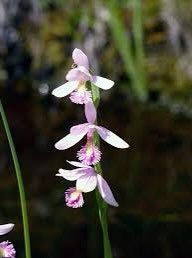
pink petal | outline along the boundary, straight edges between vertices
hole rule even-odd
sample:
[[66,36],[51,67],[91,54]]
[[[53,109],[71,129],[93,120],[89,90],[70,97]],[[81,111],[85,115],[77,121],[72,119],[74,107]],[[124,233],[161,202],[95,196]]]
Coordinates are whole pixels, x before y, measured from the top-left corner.
[[73,103],[80,104],[82,104],[80,105],[90,102],[88,101],[92,101],[92,96],[91,91],[89,91],[86,89],[78,89],[74,91],[70,94],[70,99]]
[[56,176],[62,177],[66,179],[67,180],[72,181],[76,180],[82,176],[86,174],[86,170],[83,168],[78,168],[80,169],[67,170],[63,169],[59,169],[59,173],[56,174]]
[[96,129],[101,138],[108,143],[117,148],[122,148],[120,149],[128,148],[129,146],[125,141],[115,134],[107,129],[103,127],[99,126],[95,126]]
[[74,187],[67,189],[65,192],[65,198],[66,204],[68,207],[77,208],[82,207],[84,203],[82,192],[78,191],[77,191],[75,187]]
[[89,165],[93,165],[97,164],[100,160],[101,158],[101,152],[97,146],[93,143],[93,140],[89,139],[85,145],[81,147],[81,149],[77,152],[77,156],[80,161],[84,164]]
[[67,160],[68,163],[74,166],[81,168],[91,168],[91,166],[86,165],[80,162],[73,161],[69,161]]
[[92,79],[92,83],[98,87],[102,89],[107,90],[111,88],[114,84],[114,83],[113,81],[103,77],[97,76],[93,76]]
[[15,224],[10,223],[6,224],[0,225],[0,235],[3,235],[9,232],[13,229],[14,225]]
[[94,105],[93,102],[89,102],[85,104],[85,114],[86,118],[89,123],[94,124],[94,123],[96,119],[96,117],[97,113],[96,115],[96,110]]
[[74,135],[69,134],[67,135],[60,140],[55,144],[55,148],[59,150],[63,150],[67,149],[71,147],[77,143],[83,138],[85,134],[82,134]]
[[92,75],[90,74],[88,69],[83,66],[79,66],[77,69],[78,71],[84,74],[88,77],[88,80],[91,80],[92,79]]
[[77,178],[76,185],[76,189],[83,192],[88,192],[92,191],[96,188],[97,182],[97,178],[95,172],[92,172],[90,169],[90,173],[87,173],[87,175],[81,176],[78,180]]
[[83,66],[79,66],[79,67],[69,70],[69,71],[66,76],[66,80],[71,81],[78,81],[82,83],[86,83],[84,82],[91,80],[92,77],[87,69]]
[[102,176],[98,174],[97,175],[97,183],[98,189],[103,199],[109,204],[113,206],[119,207],[117,206],[119,206],[115,199],[111,190],[109,186]]
[[64,97],[68,95],[78,87],[78,83],[80,82],[77,81],[69,81],[71,82],[67,82],[59,87],[53,90],[52,93],[54,96],[59,97],[59,98]]
[[83,134],[85,134],[83,135],[87,134],[89,128],[88,127],[89,124],[87,123],[83,123],[85,124],[81,124],[71,127],[70,132],[70,134],[74,135]]
[[72,56],[73,59],[75,64],[77,64],[79,66],[83,66],[87,68],[88,70],[89,68],[89,62],[87,56],[79,49],[75,48],[73,51]]
[[66,76],[66,80],[71,81],[78,81],[79,69],[77,68],[72,68],[74,69],[70,69],[67,74]]

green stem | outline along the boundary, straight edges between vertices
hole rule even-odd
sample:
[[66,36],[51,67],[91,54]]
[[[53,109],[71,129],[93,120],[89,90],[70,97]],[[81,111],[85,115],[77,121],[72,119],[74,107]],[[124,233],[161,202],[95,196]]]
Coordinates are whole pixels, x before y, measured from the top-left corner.
[[[103,200],[98,190],[96,190],[96,197],[98,205],[99,212],[99,216],[102,230],[103,236],[104,255],[104,258],[111,258],[113,257],[112,254],[111,246],[109,238],[108,230],[107,213],[107,205]],[[101,163],[97,163],[94,167],[97,173],[101,174],[102,176],[102,170],[100,164]]]
[[6,133],[10,148],[14,164],[16,175],[19,191],[21,207],[22,216],[24,233],[25,249],[25,254],[26,258],[31,258],[30,238],[29,231],[29,226],[28,222],[27,209],[26,200],[23,182],[22,179],[20,167],[17,156],[14,144],[9,127],[8,123],[3,107],[1,100],[0,101],[0,112],[2,119],[3,123]]
[[[104,258],[112,258],[111,244],[110,243],[108,231],[107,211],[107,205],[103,200],[97,189],[96,191],[96,197],[98,206],[100,223],[101,225],[103,236],[104,255]],[[92,96],[95,107],[97,108],[99,104],[100,100],[100,93],[98,87],[92,86],[91,85],[92,92]],[[96,172],[102,175],[102,170],[100,162],[94,166]],[[100,144],[99,138],[97,133],[95,133],[94,140],[96,145],[99,146]]]

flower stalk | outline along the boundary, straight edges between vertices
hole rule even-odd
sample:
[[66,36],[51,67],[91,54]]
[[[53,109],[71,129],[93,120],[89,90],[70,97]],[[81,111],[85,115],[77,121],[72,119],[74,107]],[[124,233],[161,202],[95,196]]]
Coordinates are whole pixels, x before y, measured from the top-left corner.
[[13,161],[15,169],[18,186],[20,199],[21,209],[23,224],[24,235],[25,249],[25,254],[26,258],[31,258],[31,254],[30,241],[29,227],[27,211],[27,207],[25,193],[24,186],[22,178],[21,171],[17,155],[13,140],[11,134],[7,119],[3,107],[1,100],[0,101],[0,113],[2,118],[3,124],[7,137],[12,156]]
[[[101,157],[100,144],[100,138],[109,144],[119,149],[126,149],[130,145],[117,135],[106,128],[97,124],[97,110],[100,100],[100,93],[99,88],[107,90],[114,86],[114,82],[104,77],[92,75],[89,68],[89,62],[87,57],[81,50],[77,48],[73,50],[72,56],[75,66],[75,68],[70,69],[67,74],[66,77],[67,82],[53,90],[52,94],[60,99],[70,94],[70,99],[73,103],[84,105],[84,109],[86,120],[86,122],[76,125],[70,128],[70,133],[65,136],[55,144],[55,148],[59,150],[65,150],[71,147],[80,141],[86,136],[87,140],[86,144],[77,152],[77,157],[80,161],[66,161],[75,167],[71,170],[63,169],[59,169],[56,175],[70,181],[76,181],[76,187],[69,188],[65,192],[65,202],[68,207],[77,208],[82,207],[84,203],[83,194],[96,190],[96,196],[98,207],[100,220],[103,236],[104,254],[104,258],[112,258],[112,252],[108,233],[107,212],[107,204],[118,208],[118,204],[108,184],[103,177],[100,161]],[[88,87],[85,86],[88,81],[89,83]]]
[[[108,228],[107,211],[107,204],[104,202],[99,193],[97,189],[96,191],[96,197],[98,208],[100,222],[102,230],[103,238],[104,256],[104,258],[112,258],[112,254],[111,245],[108,232]],[[92,99],[96,109],[97,109],[98,106],[100,102],[100,93],[99,89],[91,85]],[[95,165],[94,166],[95,171],[102,176],[102,170],[100,162]],[[94,135],[94,141],[95,143],[99,148],[100,142],[99,136],[96,132]]]

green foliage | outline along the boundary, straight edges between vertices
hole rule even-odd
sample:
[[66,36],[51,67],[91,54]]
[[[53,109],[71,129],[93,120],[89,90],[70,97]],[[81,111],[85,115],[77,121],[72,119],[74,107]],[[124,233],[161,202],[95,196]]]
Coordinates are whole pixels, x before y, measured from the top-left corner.
[[[112,35],[117,49],[121,57],[124,64],[125,70],[128,76],[131,80],[134,93],[138,99],[142,100],[146,100],[146,95],[147,95],[144,76],[144,70],[143,59],[144,55],[143,44],[143,32],[141,16],[142,15],[141,10],[141,5],[140,0],[134,0],[133,5],[133,32],[134,38],[133,42],[132,42],[124,24],[120,15],[120,10],[116,0],[110,0],[107,5],[109,9],[111,17],[109,23]],[[135,49],[135,54],[133,49],[132,44],[134,45]]]

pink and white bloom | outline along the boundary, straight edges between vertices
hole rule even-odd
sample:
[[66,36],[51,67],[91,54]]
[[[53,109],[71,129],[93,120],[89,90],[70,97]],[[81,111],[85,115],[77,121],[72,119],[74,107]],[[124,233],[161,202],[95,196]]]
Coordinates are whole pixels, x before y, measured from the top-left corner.
[[6,234],[12,230],[14,226],[14,224],[10,223],[6,224],[4,224],[0,225],[0,235],[2,235]]
[[68,163],[69,163],[77,168],[70,170],[63,169],[59,169],[59,173],[56,174],[56,176],[62,177],[70,181],[75,181],[76,179],[76,188],[71,188],[67,190],[66,195],[66,204],[70,207],[71,207],[75,208],[80,207],[83,205],[83,200],[82,193],[86,193],[92,191],[97,187],[103,199],[109,204],[117,207],[118,205],[109,186],[105,180],[100,174],[96,173],[94,169],[90,166],[85,165],[79,162],[72,161],[68,161]]
[[114,84],[115,83],[111,80],[107,79],[103,77],[97,76],[92,75],[89,70],[89,62],[87,57],[83,51],[79,49],[75,48],[73,51],[72,56],[74,62],[76,66],[77,67],[70,69],[66,76],[66,78],[67,82],[52,91],[53,95],[60,98],[68,95],[71,94],[70,97],[71,101],[78,104],[85,104],[91,100],[91,93],[86,87],[86,82],[89,81],[96,86],[102,89],[107,90],[111,88]]
[[0,243],[0,257],[3,258],[15,258],[16,252],[14,248],[13,244],[8,241],[4,241]]
[[96,121],[96,110],[93,103],[92,102],[88,102],[85,106],[85,113],[87,121],[87,123],[85,123],[74,126],[70,129],[70,133],[56,143],[55,146],[58,150],[63,150],[67,149],[71,147],[80,141],[86,134],[88,138],[93,138],[93,137],[95,130],[99,134],[102,139],[113,146],[117,148],[122,148],[120,149],[128,148],[129,146],[125,141],[115,134],[109,130],[101,126],[98,126],[94,124]]

